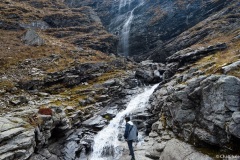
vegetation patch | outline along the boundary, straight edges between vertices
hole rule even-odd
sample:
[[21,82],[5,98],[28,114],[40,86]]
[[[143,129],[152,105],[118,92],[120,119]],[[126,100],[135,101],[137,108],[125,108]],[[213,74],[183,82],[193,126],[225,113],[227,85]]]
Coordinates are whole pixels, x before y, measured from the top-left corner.
[[52,115],[53,113],[51,109],[49,108],[48,108],[42,107],[44,108],[40,108],[38,112],[39,114],[44,115]]
[[[239,60],[240,58],[240,40],[230,43],[230,44],[226,50],[220,51],[212,55],[207,56],[195,63],[195,66],[202,66],[199,68],[207,74],[222,74],[221,69],[223,67],[230,64],[235,62]],[[239,73],[240,69],[236,69],[236,70],[229,72],[228,75],[232,75],[238,77],[240,77]]]
[[3,89],[7,90],[13,88],[15,86],[13,82],[9,80],[1,80],[0,83],[0,90]]

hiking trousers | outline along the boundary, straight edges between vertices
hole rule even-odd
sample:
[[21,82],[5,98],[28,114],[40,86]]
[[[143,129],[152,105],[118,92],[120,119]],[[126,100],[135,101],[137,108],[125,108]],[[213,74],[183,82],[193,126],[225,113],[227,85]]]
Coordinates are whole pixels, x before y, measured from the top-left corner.
[[133,160],[135,157],[133,147],[133,140],[128,140],[130,141],[127,141],[130,152],[130,154],[132,157]]

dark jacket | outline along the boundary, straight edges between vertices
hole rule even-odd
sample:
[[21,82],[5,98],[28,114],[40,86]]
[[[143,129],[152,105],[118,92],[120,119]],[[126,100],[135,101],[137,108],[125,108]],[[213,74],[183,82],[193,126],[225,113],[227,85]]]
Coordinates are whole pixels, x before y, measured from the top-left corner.
[[135,125],[130,121],[129,120],[126,124],[124,136],[125,139],[129,141],[130,140],[136,141],[138,136],[138,131],[136,125]]

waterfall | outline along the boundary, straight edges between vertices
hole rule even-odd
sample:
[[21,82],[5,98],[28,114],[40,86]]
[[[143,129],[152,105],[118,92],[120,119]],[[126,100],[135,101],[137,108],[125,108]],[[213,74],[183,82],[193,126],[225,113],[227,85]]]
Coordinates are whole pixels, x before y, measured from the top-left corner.
[[120,13],[121,9],[127,5],[129,6],[127,7],[129,7],[132,0],[120,0],[119,3],[119,11]]
[[[133,14],[135,10],[136,9],[142,5],[143,5],[144,1],[142,0],[140,0],[138,5],[132,9],[132,10],[127,13],[129,15],[125,22],[124,23],[124,24],[120,33],[119,50],[120,54],[125,55],[123,56],[128,56],[129,54],[129,37],[132,21],[134,17],[134,14]],[[127,5],[130,7],[131,1],[133,0],[120,0],[119,8],[119,12],[121,12],[121,9]]]
[[119,135],[124,132],[120,129],[125,127],[124,126],[124,117],[135,112],[138,112],[145,109],[151,95],[157,87],[159,85],[157,84],[147,89],[146,88],[144,92],[139,94],[129,102],[126,109],[118,113],[115,118],[112,119],[107,127],[102,130],[96,135],[94,139],[93,152],[90,159],[93,160],[111,160],[120,158],[122,151],[120,146]]

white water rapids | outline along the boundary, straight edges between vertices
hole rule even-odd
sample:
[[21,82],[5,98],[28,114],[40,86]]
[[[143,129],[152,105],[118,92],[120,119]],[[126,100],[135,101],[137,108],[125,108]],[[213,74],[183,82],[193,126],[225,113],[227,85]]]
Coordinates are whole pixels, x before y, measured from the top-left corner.
[[151,95],[157,87],[159,85],[157,84],[147,89],[146,88],[144,92],[139,94],[129,102],[126,109],[118,113],[115,118],[112,119],[107,127],[106,127],[97,134],[94,139],[93,152],[90,159],[93,160],[109,160],[118,159],[121,155],[120,142],[118,139],[119,134],[123,134],[124,133],[119,133],[120,129],[120,128],[124,127],[124,117],[137,111],[144,110],[146,107],[148,103],[149,99]]

